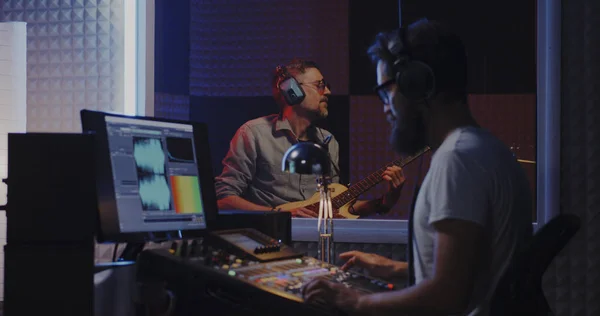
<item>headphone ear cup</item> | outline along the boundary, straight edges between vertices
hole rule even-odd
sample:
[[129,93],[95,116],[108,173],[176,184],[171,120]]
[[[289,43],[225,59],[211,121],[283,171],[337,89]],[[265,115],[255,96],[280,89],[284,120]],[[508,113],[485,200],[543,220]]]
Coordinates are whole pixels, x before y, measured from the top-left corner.
[[427,64],[413,60],[403,65],[396,73],[396,82],[403,96],[412,101],[419,101],[428,99],[434,96],[435,92],[435,79],[433,71]]
[[296,105],[301,103],[305,99],[305,94],[302,88],[298,83],[295,78],[291,77],[286,79],[280,83],[279,88],[286,101],[290,105]]

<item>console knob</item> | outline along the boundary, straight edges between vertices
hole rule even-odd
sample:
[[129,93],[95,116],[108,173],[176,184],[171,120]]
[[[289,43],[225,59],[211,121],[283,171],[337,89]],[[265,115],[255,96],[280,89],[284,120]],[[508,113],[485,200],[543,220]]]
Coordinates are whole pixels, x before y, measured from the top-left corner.
[[174,255],[176,255],[176,253],[178,249],[178,244],[175,242],[173,242],[170,247],[169,252]]
[[188,245],[187,241],[183,241],[180,247],[179,255],[182,257],[187,257],[188,253]]

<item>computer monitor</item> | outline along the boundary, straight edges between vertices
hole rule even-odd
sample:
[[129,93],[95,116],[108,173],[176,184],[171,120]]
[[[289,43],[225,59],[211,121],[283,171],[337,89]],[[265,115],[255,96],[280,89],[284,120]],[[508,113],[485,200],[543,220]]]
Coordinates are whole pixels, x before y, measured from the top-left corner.
[[99,226],[97,238],[99,242],[137,242],[176,239],[186,232],[189,237],[195,232],[205,231],[217,217],[217,207],[206,124],[145,117],[134,117],[87,110],[81,110],[83,132],[95,134],[96,152],[96,178],[99,214]]

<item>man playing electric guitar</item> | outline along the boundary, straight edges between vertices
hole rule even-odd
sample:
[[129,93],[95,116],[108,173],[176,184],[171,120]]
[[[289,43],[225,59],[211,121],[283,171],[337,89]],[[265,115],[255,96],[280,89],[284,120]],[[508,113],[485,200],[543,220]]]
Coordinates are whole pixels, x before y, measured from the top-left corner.
[[[263,211],[290,211],[293,217],[317,217],[316,211],[307,206],[311,203],[290,205],[289,203],[307,201],[317,190],[316,176],[284,173],[281,169],[281,163],[284,153],[293,145],[301,141],[310,141],[322,143],[329,137],[328,146],[334,170],[338,170],[339,156],[339,145],[333,136],[327,131],[314,126],[314,122],[328,116],[328,98],[331,92],[318,67],[314,62],[294,59],[291,63],[277,68],[273,77],[272,89],[274,99],[280,107],[280,113],[251,120],[247,122],[239,128],[230,143],[230,148],[223,162],[224,167],[221,175],[216,178],[216,189],[219,209],[231,209]],[[387,181],[389,189],[382,197],[370,201],[358,200],[353,206],[352,212],[345,215],[355,217],[387,212],[398,201],[405,179],[400,166],[392,165],[381,172],[381,179]],[[339,182],[339,173],[333,175],[333,182]]]
[[[331,192],[334,217],[342,218],[357,219],[361,214],[357,214],[354,210],[356,198],[376,185],[381,181],[385,180],[386,172],[391,169],[395,170],[402,168],[430,150],[430,146],[418,151],[417,153],[402,160],[398,159],[388,164],[382,168],[372,173],[360,181],[348,188],[341,184],[333,183],[329,186]],[[286,210],[303,207],[316,212],[319,207],[320,197],[319,193],[315,193],[309,200],[289,203],[278,206],[277,209]],[[365,203],[360,200],[359,203]],[[403,178],[402,174],[399,176]]]

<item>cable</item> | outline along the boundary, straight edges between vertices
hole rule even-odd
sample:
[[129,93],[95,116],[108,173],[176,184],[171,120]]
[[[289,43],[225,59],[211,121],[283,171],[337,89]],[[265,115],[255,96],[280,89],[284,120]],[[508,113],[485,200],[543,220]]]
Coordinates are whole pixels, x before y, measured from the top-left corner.
[[334,160],[332,159],[331,154],[329,148],[329,143],[333,137],[332,133],[325,137],[321,129],[318,129],[320,133],[323,140],[321,143],[327,150],[327,153],[328,157],[332,164],[334,168],[334,170],[337,176],[341,178],[341,173],[339,168]]
[[115,243],[113,251],[112,260],[114,262],[116,262],[118,249],[119,244],[117,243]]

